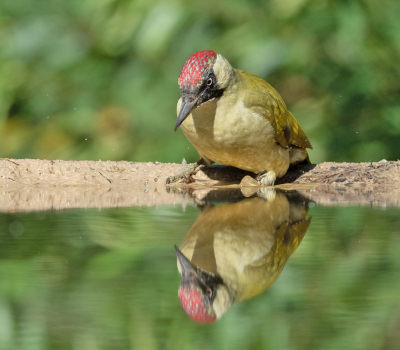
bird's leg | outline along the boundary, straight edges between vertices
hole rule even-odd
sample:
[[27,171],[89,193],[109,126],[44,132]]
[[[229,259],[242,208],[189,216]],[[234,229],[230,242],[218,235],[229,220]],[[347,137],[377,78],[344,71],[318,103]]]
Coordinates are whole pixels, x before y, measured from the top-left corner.
[[191,176],[192,175],[196,174],[199,169],[204,165],[206,165],[205,161],[202,158],[198,161],[194,163],[189,163],[188,165],[184,157],[182,163],[182,171],[176,175],[172,176],[166,178],[166,184],[170,184],[178,181],[184,179],[188,181],[189,184]]
[[275,172],[271,171],[262,171],[264,172],[261,172],[257,175],[256,179],[259,183],[260,185],[265,186],[273,186],[275,182],[276,178],[276,176]]

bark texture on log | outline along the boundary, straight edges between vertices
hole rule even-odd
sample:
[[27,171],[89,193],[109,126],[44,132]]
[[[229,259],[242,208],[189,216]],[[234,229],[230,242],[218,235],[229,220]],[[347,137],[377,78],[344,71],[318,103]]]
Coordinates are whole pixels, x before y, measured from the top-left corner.
[[[73,208],[140,206],[148,206],[170,204],[195,204],[198,199],[217,188],[237,188],[246,196],[256,193],[258,188],[249,176],[254,178],[254,174],[230,167],[216,166],[201,169],[194,177],[196,181],[188,185],[180,183],[169,187],[165,187],[165,178],[180,171],[181,165],[177,164],[153,162],[141,163],[122,161],[64,161],[60,160],[0,159],[0,212],[7,212]],[[375,163],[323,163],[316,165],[303,165],[292,168],[283,178],[278,180],[276,187],[286,189],[296,189],[318,203],[326,205],[349,204],[384,206],[400,206],[400,161],[383,161]]]

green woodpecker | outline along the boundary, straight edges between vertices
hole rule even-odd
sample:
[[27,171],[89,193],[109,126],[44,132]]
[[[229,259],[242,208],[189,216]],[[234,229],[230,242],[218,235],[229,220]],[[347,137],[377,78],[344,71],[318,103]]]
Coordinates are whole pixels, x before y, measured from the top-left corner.
[[279,191],[267,200],[256,197],[245,199],[237,203],[231,203],[204,209],[185,237],[179,249],[175,246],[178,262],[178,269],[181,274],[181,283],[178,293],[182,306],[188,315],[197,321],[204,322],[212,322],[221,317],[231,306],[234,302],[241,301],[251,298],[268,288],[278,277],[291,254],[295,251],[305,234],[311,222],[311,217],[307,219],[308,204],[304,197],[298,195],[291,199]]
[[[185,175],[190,175],[196,172],[201,164],[210,165],[215,162],[232,166],[258,174],[257,179],[261,185],[273,185],[276,179],[283,176],[290,166],[304,161],[309,162],[307,149],[312,147],[306,135],[295,118],[288,110],[282,98],[276,90],[264,80],[247,72],[233,68],[226,59],[212,50],[196,52],[183,65],[178,79],[181,95],[177,108],[178,114],[175,130],[180,126],[185,135],[197,150],[201,158],[197,163],[186,166]],[[170,183],[183,178],[183,173],[166,179]]]

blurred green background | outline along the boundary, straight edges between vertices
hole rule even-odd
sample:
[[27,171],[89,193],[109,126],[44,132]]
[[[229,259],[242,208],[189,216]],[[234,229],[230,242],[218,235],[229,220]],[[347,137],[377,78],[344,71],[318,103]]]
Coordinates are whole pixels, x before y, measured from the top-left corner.
[[400,2],[396,0],[339,1],[335,0],[211,0],[196,1],[112,0],[0,0],[0,157],[59,159],[87,159],[180,162],[183,156],[192,161],[197,160],[197,153],[180,131],[173,133],[179,91],[177,80],[181,67],[187,58],[196,51],[212,49],[226,57],[234,67],[246,70],[264,78],[277,88],[306,132],[314,147],[310,155],[312,161],[364,161],[399,158],[400,134]]

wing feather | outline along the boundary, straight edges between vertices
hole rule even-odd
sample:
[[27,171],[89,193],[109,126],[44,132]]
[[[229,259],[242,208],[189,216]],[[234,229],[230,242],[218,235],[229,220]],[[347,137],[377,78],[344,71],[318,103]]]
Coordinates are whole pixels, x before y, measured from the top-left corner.
[[274,129],[276,136],[276,141],[284,148],[292,146],[313,149],[305,133],[291,112],[287,108],[282,98],[276,90],[272,86],[262,79],[245,71],[237,70],[239,76],[241,76],[248,92],[243,102],[246,107],[267,119]]

